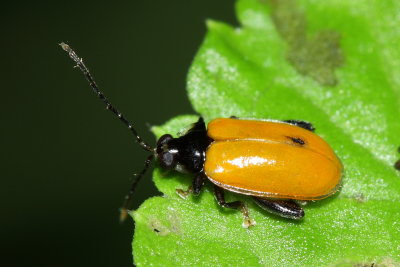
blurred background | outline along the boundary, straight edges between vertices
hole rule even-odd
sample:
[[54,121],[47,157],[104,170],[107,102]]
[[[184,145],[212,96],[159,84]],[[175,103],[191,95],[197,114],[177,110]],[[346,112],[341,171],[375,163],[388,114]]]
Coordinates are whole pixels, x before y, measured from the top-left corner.
[[[67,55],[58,45],[61,41],[68,43],[85,61],[101,89],[110,100],[135,126],[144,139],[153,144],[155,139],[148,129],[148,125],[158,125],[177,115],[194,113],[185,93],[186,75],[191,62],[205,35],[205,19],[210,18],[237,25],[234,13],[234,1],[191,0],[158,1],[75,1],[61,2],[51,1],[11,2],[3,3],[0,27],[2,35],[1,50],[1,151],[1,244],[2,266],[132,266],[131,241],[134,227],[132,219],[121,225],[118,221],[118,210],[129,188],[132,174],[141,170],[147,154],[134,143],[131,133],[113,116],[95,96],[82,75]],[[138,186],[134,202],[135,209],[148,197],[159,194],[152,183],[150,171]]]

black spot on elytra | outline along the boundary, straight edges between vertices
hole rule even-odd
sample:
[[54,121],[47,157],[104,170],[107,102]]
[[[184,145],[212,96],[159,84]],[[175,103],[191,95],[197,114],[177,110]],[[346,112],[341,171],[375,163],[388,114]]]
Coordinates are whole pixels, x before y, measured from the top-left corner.
[[294,143],[302,146],[305,145],[306,142],[302,139],[297,137],[295,137],[285,136],[288,138]]

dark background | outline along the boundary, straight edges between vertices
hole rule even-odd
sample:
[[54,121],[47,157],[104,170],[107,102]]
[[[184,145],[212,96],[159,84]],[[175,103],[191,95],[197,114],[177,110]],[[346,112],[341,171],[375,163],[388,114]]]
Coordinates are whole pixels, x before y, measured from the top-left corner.
[[[82,75],[57,43],[65,41],[85,60],[100,87],[115,106],[131,120],[145,140],[151,143],[156,142],[147,125],[158,125],[179,114],[194,113],[185,93],[186,74],[193,58],[205,35],[205,19],[210,18],[236,24],[233,1],[196,0],[197,1],[94,1],[10,2],[2,4],[0,21],[1,37],[0,77],[1,81],[1,199],[1,266],[132,266],[131,245],[133,226],[131,219],[121,225],[118,221],[118,210],[129,187],[133,172],[141,170],[146,154],[134,142],[130,133],[103,105],[94,95]],[[148,197],[157,194],[149,173],[138,187],[134,203],[135,209]]]

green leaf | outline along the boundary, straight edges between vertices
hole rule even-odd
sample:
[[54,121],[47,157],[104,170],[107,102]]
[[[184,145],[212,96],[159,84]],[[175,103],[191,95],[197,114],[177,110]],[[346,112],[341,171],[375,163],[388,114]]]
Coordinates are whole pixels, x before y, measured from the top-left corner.
[[[241,228],[242,218],[240,212],[219,208],[213,198],[211,186],[206,187],[200,196],[181,199],[175,192],[176,187],[186,189],[191,182],[191,176],[164,172],[157,167],[154,172],[154,181],[164,196],[150,198],[133,214],[136,224],[133,249],[135,263],[139,266],[184,266],[188,265],[231,266],[349,266],[377,263],[386,266],[400,266],[400,175],[392,167],[399,155],[395,152],[400,142],[400,104],[400,2],[395,0],[379,1],[317,0],[283,1],[242,0],[237,2],[236,8],[241,27],[237,27],[214,21],[207,21],[208,33],[191,67],[188,78],[188,94],[195,110],[208,121],[214,118],[232,116],[269,119],[299,119],[313,122],[317,133],[331,145],[343,163],[345,170],[342,187],[339,194],[321,201],[310,203],[305,206],[306,215],[303,221],[297,222],[273,216],[261,210],[246,197],[227,193],[228,200],[242,199],[248,202],[251,216],[258,224],[248,229]],[[179,116],[154,130],[155,134],[174,133],[197,120],[197,116]]]

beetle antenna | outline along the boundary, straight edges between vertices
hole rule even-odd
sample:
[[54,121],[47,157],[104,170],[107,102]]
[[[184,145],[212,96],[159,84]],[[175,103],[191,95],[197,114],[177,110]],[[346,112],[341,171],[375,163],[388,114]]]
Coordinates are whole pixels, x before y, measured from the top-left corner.
[[129,121],[125,119],[125,118],[108,100],[105,96],[99,89],[88,69],[83,62],[82,58],[79,58],[77,54],[72,50],[70,46],[63,42],[59,44],[69,55],[72,60],[77,64],[76,66],[82,71],[85,77],[89,83],[92,89],[97,95],[105,104],[107,109],[114,113],[129,129],[135,137],[136,141],[144,150],[148,151],[153,152],[153,148],[144,141],[142,139]]
[[148,168],[149,168],[154,156],[152,153],[146,160],[145,163],[143,170],[139,173],[138,174],[134,174],[135,178],[132,182],[131,187],[128,193],[125,198],[125,200],[120,210],[120,222],[123,222],[126,218],[128,214],[130,204],[133,197],[134,192],[137,185],[140,180],[146,172]]

